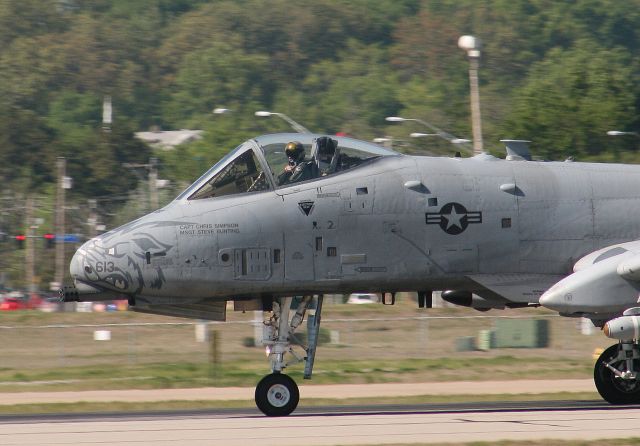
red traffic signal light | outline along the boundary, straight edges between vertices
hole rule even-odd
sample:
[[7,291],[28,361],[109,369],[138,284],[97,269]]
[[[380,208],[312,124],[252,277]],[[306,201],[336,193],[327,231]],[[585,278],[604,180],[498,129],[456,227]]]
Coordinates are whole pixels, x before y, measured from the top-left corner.
[[26,241],[26,236],[21,234],[22,235],[16,235],[15,238],[16,244],[18,249],[22,249],[24,244],[25,239]]
[[47,248],[52,248],[56,239],[56,235],[55,234],[47,233],[43,235],[44,240],[45,239]]

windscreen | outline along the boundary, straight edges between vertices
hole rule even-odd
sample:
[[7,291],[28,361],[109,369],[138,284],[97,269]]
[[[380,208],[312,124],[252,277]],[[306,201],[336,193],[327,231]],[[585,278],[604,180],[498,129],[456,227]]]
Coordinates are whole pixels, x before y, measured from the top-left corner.
[[266,135],[256,139],[263,151],[266,160],[278,188],[290,185],[291,181],[281,181],[282,175],[291,161],[285,152],[285,148],[288,143],[294,142],[299,143],[303,146],[305,154],[299,163],[306,163],[305,167],[309,174],[299,175],[302,182],[342,172],[356,167],[367,161],[384,156],[398,155],[398,153],[375,144],[350,138],[343,137],[303,134],[289,134]]
[[226,165],[230,159],[235,157],[238,153],[248,149],[245,146],[249,143],[245,142],[238,146],[226,155],[219,161],[202,175],[184,191],[175,199],[180,200],[189,196],[201,186],[205,179],[209,178],[213,173],[222,169],[222,167]]
[[255,192],[269,190],[269,185],[253,150],[247,150],[233,159],[218,172],[216,173],[194,193],[188,197],[189,200],[212,198],[248,192]]

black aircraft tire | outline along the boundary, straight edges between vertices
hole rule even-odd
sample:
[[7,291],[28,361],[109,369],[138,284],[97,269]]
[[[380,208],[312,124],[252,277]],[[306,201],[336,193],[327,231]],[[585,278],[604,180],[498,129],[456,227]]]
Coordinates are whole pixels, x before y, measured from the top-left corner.
[[287,375],[278,373],[274,373],[264,377],[258,384],[255,391],[255,401],[258,408],[267,416],[286,416],[292,413],[297,407],[299,400],[299,390],[294,380]]
[[[640,381],[636,380],[624,380],[615,376],[615,374],[608,368],[604,364],[616,356],[620,346],[615,344],[606,349],[599,357],[594,367],[594,380],[597,390],[604,400],[614,405],[635,404],[640,403]],[[636,359],[636,367],[640,365]],[[614,368],[617,365],[613,364]]]

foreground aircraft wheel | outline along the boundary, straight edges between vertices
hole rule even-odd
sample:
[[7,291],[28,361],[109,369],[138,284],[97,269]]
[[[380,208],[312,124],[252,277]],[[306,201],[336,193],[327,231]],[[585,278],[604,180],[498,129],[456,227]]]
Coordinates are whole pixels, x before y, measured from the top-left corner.
[[[604,400],[612,404],[631,404],[640,403],[640,382],[636,379],[624,379],[615,375],[605,364],[617,357],[620,345],[616,344],[609,347],[601,354],[596,363],[594,369],[594,379],[597,390]],[[623,372],[627,371],[625,359],[611,364],[615,368]],[[640,365],[637,359],[634,363],[634,368]]]
[[289,376],[278,373],[274,373],[264,377],[258,384],[255,391],[255,401],[258,408],[267,416],[286,416],[293,412],[297,406],[299,401],[299,391],[297,385]]

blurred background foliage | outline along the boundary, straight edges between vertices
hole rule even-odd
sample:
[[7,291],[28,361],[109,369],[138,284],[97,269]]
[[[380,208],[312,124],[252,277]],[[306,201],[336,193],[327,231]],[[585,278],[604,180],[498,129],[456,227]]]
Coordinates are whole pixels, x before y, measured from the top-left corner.
[[[145,173],[125,168],[123,163],[148,163],[151,156],[159,157],[160,176],[175,186],[162,197],[163,203],[239,143],[256,134],[290,130],[284,121],[254,117],[254,111],[262,109],[285,113],[318,134],[342,132],[363,140],[387,135],[406,142],[412,153],[443,142],[432,139],[410,140],[408,133],[426,130],[410,123],[393,125],[383,118],[394,115],[423,119],[457,136],[470,139],[468,59],[456,42],[462,34],[473,34],[483,41],[480,82],[485,149],[502,156],[500,138],[531,139],[534,154],[545,158],[637,162],[640,138],[605,136],[608,129],[640,132],[640,0],[574,0],[570,2],[543,0],[273,0],[3,0],[0,5],[0,173],[5,192],[3,207],[37,193],[42,203],[54,203],[55,157],[67,157],[67,174],[75,179],[68,199],[82,208],[87,199],[97,198],[102,221],[112,226],[127,218],[144,185]],[[204,130],[203,139],[168,151],[156,151],[134,138],[133,133],[154,128],[169,130],[186,128]],[[108,95],[113,99],[114,121],[110,134],[102,131],[102,99]],[[232,114],[211,114],[215,107],[231,108]]]

